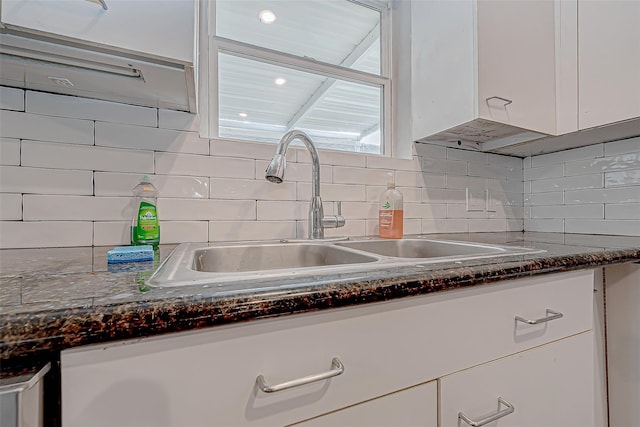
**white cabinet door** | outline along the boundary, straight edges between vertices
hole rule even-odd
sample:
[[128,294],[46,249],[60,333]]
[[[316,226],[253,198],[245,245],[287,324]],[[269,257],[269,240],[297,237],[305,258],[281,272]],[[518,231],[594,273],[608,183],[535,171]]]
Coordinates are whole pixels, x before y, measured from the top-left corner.
[[497,0],[477,0],[454,2],[412,2],[411,25],[411,75],[412,131],[414,140],[453,141],[458,139],[479,144],[496,141],[495,144],[506,144],[539,138],[545,135],[557,135],[577,130],[577,0],[527,0],[508,2]]
[[292,425],[302,427],[390,427],[436,427],[438,422],[437,414],[437,382],[427,383],[384,396],[356,405]]
[[556,134],[556,77],[554,47],[556,34],[554,14],[554,0],[521,1],[511,2],[488,0],[479,0],[477,4],[478,41],[478,110],[480,117],[515,126],[548,134]]
[[[441,405],[441,427],[463,427],[469,425],[459,418],[461,413],[473,421],[480,421],[500,412],[505,415],[496,423],[487,425],[506,427],[594,427],[593,356],[593,340],[592,331],[581,334],[447,376],[441,379],[440,399]],[[514,411],[510,414],[506,405],[498,402],[499,397],[514,407]]]
[[585,129],[616,122],[640,116],[640,2],[632,0],[580,0],[578,11],[579,39],[579,129]]
[[173,62],[194,63],[195,16],[195,0],[164,0],[160,1],[142,0],[104,0],[109,9],[105,10],[95,0],[2,0],[1,20],[8,28],[105,47],[112,47],[120,50],[143,54],[158,59],[167,59]]

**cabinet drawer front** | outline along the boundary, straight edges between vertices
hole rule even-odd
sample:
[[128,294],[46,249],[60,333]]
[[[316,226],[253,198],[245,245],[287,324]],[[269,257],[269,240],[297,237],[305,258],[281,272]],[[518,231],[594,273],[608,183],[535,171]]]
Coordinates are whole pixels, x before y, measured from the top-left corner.
[[[306,419],[440,377],[447,374],[591,329],[593,272],[578,272],[525,279],[364,306],[304,314],[141,340],[128,345],[112,344],[64,351],[62,355],[63,417],[66,426],[101,425],[123,425],[145,414],[146,423],[169,419],[175,425],[283,425]],[[276,385],[334,370],[334,357],[344,365],[344,373],[327,379],[271,393],[261,392],[255,380],[262,374],[266,385]],[[516,323],[515,316],[537,319],[546,315],[546,308],[562,313],[562,318],[535,325]],[[94,413],[106,414],[97,425]],[[122,398],[132,393],[143,398]],[[118,406],[120,411],[104,410]]]
[[183,63],[193,63],[195,28],[195,4],[194,0],[163,1],[104,0],[108,7],[105,11],[96,0],[2,0],[1,22],[11,28],[87,43],[91,45],[108,46],[123,50],[140,53],[161,59],[167,59]]
[[[587,332],[485,364],[442,378],[440,392],[442,427],[465,427],[469,424],[459,420],[461,412],[472,421],[479,421],[495,414],[502,417],[498,423],[499,427],[589,427],[594,425],[593,362],[593,336],[591,332]],[[506,404],[497,405],[499,397],[513,406],[513,413],[505,410]]]

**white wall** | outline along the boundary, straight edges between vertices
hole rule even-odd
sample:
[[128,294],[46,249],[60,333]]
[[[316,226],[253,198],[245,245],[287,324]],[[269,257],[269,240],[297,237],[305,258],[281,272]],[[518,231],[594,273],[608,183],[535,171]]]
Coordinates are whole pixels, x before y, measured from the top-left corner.
[[640,137],[628,139],[526,158],[524,164],[525,194],[525,231],[628,235],[640,236]]
[[[199,138],[197,116],[179,112],[0,87],[0,194],[0,248],[128,244],[130,219],[133,211],[132,188],[144,174],[150,175],[160,192],[161,241],[165,243],[305,237],[311,173],[308,153],[302,149],[290,149],[285,183],[278,185],[264,181],[263,172],[275,149],[274,145]],[[347,226],[337,230],[327,230],[327,235],[371,235],[377,232],[377,200],[385,187],[387,171],[395,171],[397,184],[405,198],[405,234],[445,232],[518,231],[523,230],[522,159],[417,144],[417,154],[410,160],[320,150],[322,193],[327,215],[333,212],[329,201],[342,200]],[[468,186],[480,198],[488,188],[495,202],[495,212],[466,212],[465,190]]]

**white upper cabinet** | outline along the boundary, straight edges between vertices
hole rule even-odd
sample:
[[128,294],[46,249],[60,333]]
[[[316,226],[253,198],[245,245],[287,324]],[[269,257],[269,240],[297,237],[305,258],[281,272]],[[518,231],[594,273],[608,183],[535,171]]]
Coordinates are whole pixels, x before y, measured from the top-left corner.
[[152,107],[197,112],[196,99],[195,69],[198,10],[196,0],[0,0],[0,27],[4,28],[0,36],[0,84],[15,87]]
[[62,39],[70,41],[79,41],[93,46],[114,48],[156,58],[193,64],[194,54],[194,38],[195,4],[193,0],[152,1],[146,0],[104,0],[107,9],[103,8],[98,0],[2,0],[1,16],[3,25],[9,28]]
[[[525,156],[638,135],[640,128],[640,2],[575,0],[526,0],[520,1],[466,0],[457,2],[411,1],[411,127],[413,140],[466,146],[473,149]],[[602,130],[593,128],[635,118],[636,120]]]
[[579,128],[585,129],[633,118],[640,117],[640,2],[627,0],[617,1],[580,0],[578,9],[579,45]]
[[417,140],[452,141],[458,140],[481,144],[498,140],[509,143],[577,130],[577,76],[576,18],[575,2],[556,2],[552,0],[507,2],[490,0],[456,2],[412,2],[412,57],[414,61],[412,71],[412,119],[413,137]]

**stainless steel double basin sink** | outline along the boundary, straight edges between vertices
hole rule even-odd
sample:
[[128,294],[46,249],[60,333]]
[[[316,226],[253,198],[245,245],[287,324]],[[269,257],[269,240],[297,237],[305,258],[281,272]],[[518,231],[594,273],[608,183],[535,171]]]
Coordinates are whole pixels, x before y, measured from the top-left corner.
[[180,244],[146,282],[153,287],[172,287],[190,285],[222,285],[242,281],[246,282],[284,279],[302,276],[319,276],[338,273],[370,272],[374,270],[413,265],[420,265],[504,256],[529,254],[542,251],[528,248],[421,238],[390,239],[358,239],[339,241],[274,241],[202,244]]

